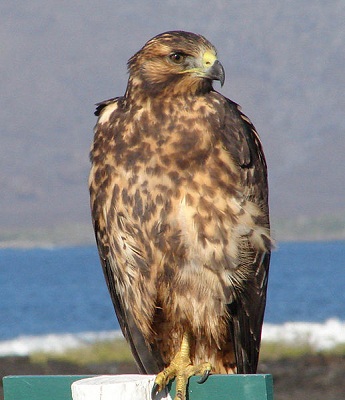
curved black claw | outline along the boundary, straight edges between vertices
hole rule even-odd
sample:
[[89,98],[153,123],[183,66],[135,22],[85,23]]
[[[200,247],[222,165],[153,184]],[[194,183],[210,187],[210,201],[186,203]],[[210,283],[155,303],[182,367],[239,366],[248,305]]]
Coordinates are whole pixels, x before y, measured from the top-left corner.
[[156,383],[154,383],[151,393],[151,398],[152,400],[156,400],[156,397],[160,390],[159,389],[159,385]]
[[205,371],[201,377],[199,381],[197,381],[198,384],[202,384],[207,380],[209,376],[211,371],[209,369],[205,370]]

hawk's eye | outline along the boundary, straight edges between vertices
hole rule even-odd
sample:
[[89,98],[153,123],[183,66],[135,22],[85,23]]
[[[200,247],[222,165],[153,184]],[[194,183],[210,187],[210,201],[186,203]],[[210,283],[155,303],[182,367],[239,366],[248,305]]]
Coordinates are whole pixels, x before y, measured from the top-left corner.
[[185,54],[184,54],[180,52],[175,52],[171,54],[169,55],[171,56],[169,56],[172,61],[177,64],[181,64],[184,60],[185,58]]

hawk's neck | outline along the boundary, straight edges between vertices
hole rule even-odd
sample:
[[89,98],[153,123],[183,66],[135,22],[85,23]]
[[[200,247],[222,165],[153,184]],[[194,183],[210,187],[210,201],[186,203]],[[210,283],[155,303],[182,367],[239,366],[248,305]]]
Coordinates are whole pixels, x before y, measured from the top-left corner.
[[212,81],[207,79],[194,78],[189,76],[184,77],[174,75],[161,82],[147,82],[135,76],[130,76],[126,90],[125,97],[129,102],[133,103],[158,100],[158,101],[165,100],[168,98],[187,97],[196,95],[199,96],[213,91]]

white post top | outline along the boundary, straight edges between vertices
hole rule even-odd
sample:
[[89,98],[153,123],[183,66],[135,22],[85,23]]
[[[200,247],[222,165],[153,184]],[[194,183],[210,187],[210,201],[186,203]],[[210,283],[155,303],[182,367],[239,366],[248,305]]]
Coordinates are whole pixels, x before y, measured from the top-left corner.
[[[107,375],[88,378],[77,381],[72,384],[72,396],[73,400],[146,400],[151,400],[151,392],[156,375],[136,375]],[[159,400],[172,400],[169,394],[164,389],[156,398]]]

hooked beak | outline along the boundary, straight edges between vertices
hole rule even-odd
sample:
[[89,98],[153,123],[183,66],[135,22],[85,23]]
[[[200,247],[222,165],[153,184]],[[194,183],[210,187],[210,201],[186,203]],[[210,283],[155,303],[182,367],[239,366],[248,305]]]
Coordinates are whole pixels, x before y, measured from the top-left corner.
[[212,80],[216,80],[220,81],[222,87],[224,85],[225,79],[225,73],[224,69],[222,65],[218,59],[216,59],[211,67],[209,67],[206,71],[205,69],[204,77]]

